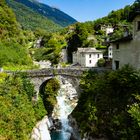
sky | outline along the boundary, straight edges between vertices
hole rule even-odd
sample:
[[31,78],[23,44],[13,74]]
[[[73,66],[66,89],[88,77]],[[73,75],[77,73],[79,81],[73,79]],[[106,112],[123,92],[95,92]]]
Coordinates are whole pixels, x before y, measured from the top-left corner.
[[95,20],[96,19],[101,18],[108,15],[108,13],[112,11],[112,10],[116,10],[122,8],[123,8],[127,5],[129,5],[133,4],[135,0],[37,0],[40,1],[42,3],[44,3],[50,6],[56,7],[57,8],[74,18],[78,21],[80,22],[91,21]]

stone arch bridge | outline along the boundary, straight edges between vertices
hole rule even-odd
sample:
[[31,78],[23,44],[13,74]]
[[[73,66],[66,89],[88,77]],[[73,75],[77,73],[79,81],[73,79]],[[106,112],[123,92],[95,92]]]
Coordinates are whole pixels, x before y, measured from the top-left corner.
[[77,68],[63,68],[59,69],[53,68],[49,68],[47,69],[31,70],[25,71],[33,84],[36,92],[39,93],[41,87],[43,87],[43,86],[48,80],[53,78],[59,75],[60,76],[64,77],[65,78],[66,78],[76,89],[79,84],[79,80],[83,73],[84,72],[90,70],[86,68],[79,69]]
[[[28,78],[30,78],[30,79],[34,86],[34,88],[38,96],[39,90],[40,92],[40,87],[47,81],[52,78],[57,77],[55,76],[59,75],[63,77],[67,78],[67,80],[69,80],[75,88],[79,85],[79,80],[83,73],[89,70],[100,72],[106,71],[109,69],[99,68],[48,68],[44,69],[30,70],[18,71],[21,72],[26,73]],[[12,74],[10,73],[15,73],[17,72],[7,71],[5,72]]]

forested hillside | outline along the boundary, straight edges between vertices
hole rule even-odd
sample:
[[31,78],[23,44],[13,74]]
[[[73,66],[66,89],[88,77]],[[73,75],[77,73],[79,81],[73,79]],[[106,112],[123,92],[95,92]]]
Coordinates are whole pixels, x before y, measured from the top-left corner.
[[54,22],[43,15],[39,14],[36,10],[35,12],[32,8],[30,8],[23,4],[18,1],[12,0],[7,0],[8,5],[11,7],[16,15],[17,21],[21,24],[22,28],[28,30],[32,30],[34,31],[39,29],[46,30],[48,32],[53,32],[62,28],[61,26],[55,23]]
[[[57,9],[44,4],[42,4],[36,1],[32,0],[33,1],[27,0],[7,0],[7,3],[11,6],[15,13],[19,22],[20,22],[22,26],[28,28],[30,27],[32,29],[38,25],[40,28],[49,29],[48,31],[51,30],[55,30],[61,27],[63,27],[67,26],[76,22],[76,20],[71,17],[63,12]],[[30,26],[33,24],[33,27]],[[40,25],[37,24],[39,23]],[[42,20],[43,18],[43,22]],[[35,19],[36,18],[38,19]]]
[[0,3],[0,21],[1,21],[0,23],[1,33],[0,35],[1,39],[6,39],[4,40],[11,38],[13,39],[19,36],[23,35],[22,31],[20,27],[20,26],[16,20],[16,18],[12,10],[6,5],[5,0],[2,0]]
[[34,35],[30,32],[22,30],[20,25],[16,20],[16,18],[12,10],[6,5],[5,0],[1,0],[3,1],[0,1],[0,53],[0,66],[17,65],[32,65],[32,61],[30,57],[29,56],[27,49],[27,44],[34,39]]
[[45,60],[47,61],[48,59],[52,64],[53,65],[58,65],[56,64],[60,63],[61,55],[62,47],[63,49],[66,45],[67,47],[67,41],[66,43],[65,35],[61,35],[60,33],[54,33],[52,34],[45,34],[42,39],[42,46],[44,47],[38,48],[33,48],[29,49],[34,53],[31,54],[34,59],[34,60],[38,61]]

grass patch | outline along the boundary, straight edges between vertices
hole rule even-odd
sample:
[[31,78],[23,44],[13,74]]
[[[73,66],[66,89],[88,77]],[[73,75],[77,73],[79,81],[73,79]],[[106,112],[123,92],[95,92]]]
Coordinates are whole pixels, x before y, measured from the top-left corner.
[[3,72],[1,72],[0,75],[0,83],[2,83],[7,76],[7,74]]
[[16,71],[19,70],[25,70],[38,69],[38,66],[34,65],[28,65],[30,66],[26,65],[10,65],[8,66],[4,66],[3,69],[6,70]]

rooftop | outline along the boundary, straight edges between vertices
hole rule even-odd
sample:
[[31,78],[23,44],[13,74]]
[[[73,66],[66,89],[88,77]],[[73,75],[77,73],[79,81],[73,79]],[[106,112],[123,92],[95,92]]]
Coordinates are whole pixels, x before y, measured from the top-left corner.
[[131,41],[133,39],[132,36],[132,34],[127,35],[129,36],[125,36],[123,37],[109,42],[112,43],[124,42]]
[[76,51],[83,53],[81,52],[86,53],[84,52],[89,53],[93,52],[96,53],[102,53],[102,51],[98,50],[95,48],[78,48],[78,50]]

